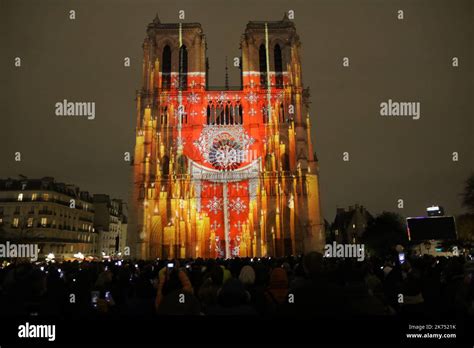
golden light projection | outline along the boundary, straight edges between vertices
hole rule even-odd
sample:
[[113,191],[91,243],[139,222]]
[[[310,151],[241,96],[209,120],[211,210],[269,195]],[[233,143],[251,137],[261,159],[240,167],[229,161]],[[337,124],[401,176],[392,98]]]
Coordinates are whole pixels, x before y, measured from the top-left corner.
[[133,205],[130,214],[130,224],[135,228],[130,233],[135,236],[137,256],[144,258],[266,256],[281,256],[323,249],[324,234],[320,210],[318,166],[310,136],[311,123],[308,108],[308,90],[301,85],[300,42],[293,23],[287,18],[273,22],[249,22],[241,41],[242,55],[239,59],[241,72],[241,87],[208,87],[208,62],[206,56],[206,41],[200,23],[164,24],[157,17],[149,26],[144,44],[143,75],[143,87],[137,94],[136,145],[134,159]]

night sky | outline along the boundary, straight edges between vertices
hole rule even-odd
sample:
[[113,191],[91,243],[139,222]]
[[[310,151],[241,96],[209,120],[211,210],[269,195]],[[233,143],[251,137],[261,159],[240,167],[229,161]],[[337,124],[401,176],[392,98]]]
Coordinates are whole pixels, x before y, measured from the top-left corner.
[[[130,165],[123,160],[123,152],[134,150],[135,120],[135,90],[141,88],[142,44],[147,26],[158,12],[161,22],[178,22],[178,10],[185,10],[187,22],[200,22],[207,38],[210,67],[210,85],[224,85],[225,57],[239,56],[240,37],[249,20],[281,20],[285,11],[294,10],[296,28],[302,43],[303,84],[311,89],[311,114],[313,139],[320,164],[321,203],[324,217],[331,221],[337,208],[360,203],[375,215],[385,210],[398,212],[405,216],[420,216],[428,205],[441,204],[449,215],[462,213],[460,194],[470,172],[474,170],[473,53],[474,2],[469,0],[389,1],[257,1],[253,0],[223,1],[90,1],[47,1],[0,0],[0,178],[15,177],[20,173],[31,178],[53,175],[58,181],[76,184],[93,193],[105,193],[117,198],[128,199],[132,182]],[[421,119],[415,120],[405,117],[381,117],[379,104],[388,100],[421,102]],[[63,101],[95,101],[96,119],[55,116],[55,103]],[[230,85],[237,85],[240,81],[237,68],[230,67]],[[131,57],[131,68],[123,67],[123,57]],[[342,57],[350,57],[350,68],[342,67]],[[14,67],[14,57],[22,57],[22,67]],[[452,57],[459,57],[459,68],[451,67]],[[14,162],[14,154],[18,150],[22,155],[22,162]],[[404,199],[405,209],[397,209],[398,198]],[[76,20],[69,20],[70,9],[76,10]],[[404,20],[397,20],[398,9],[404,10]],[[349,151],[350,161],[344,162],[341,155]],[[451,154],[459,152],[459,162],[453,162]]]

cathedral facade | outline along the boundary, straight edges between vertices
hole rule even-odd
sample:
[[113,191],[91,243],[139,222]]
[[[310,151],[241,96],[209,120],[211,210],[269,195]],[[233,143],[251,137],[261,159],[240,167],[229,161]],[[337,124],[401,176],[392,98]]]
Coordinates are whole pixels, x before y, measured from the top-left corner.
[[321,218],[317,161],[310,135],[311,125],[308,104],[308,90],[303,88],[300,55],[300,42],[294,24],[285,17],[282,21],[264,22],[249,22],[241,39],[241,86],[213,88],[208,85],[208,65],[206,55],[206,38],[199,23],[162,23],[157,16],[148,27],[143,47],[143,86],[136,96],[136,142],[133,165],[133,193],[130,212],[130,245],[136,257],[144,258],[225,257],[282,256],[324,249],[324,226]]

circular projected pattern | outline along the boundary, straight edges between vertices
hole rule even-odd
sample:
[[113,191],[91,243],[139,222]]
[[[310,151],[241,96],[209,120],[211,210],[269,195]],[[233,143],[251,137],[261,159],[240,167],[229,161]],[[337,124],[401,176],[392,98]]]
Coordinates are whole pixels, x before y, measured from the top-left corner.
[[213,167],[219,170],[233,170],[239,167],[242,161],[242,149],[240,145],[233,140],[229,139],[220,139],[213,142],[209,152],[209,161]]

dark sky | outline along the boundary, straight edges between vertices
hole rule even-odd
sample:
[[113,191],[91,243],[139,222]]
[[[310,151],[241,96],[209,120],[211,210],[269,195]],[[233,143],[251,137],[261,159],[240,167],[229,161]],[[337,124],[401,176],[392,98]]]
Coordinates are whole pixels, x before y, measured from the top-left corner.
[[[106,193],[119,198],[128,198],[131,181],[131,167],[123,161],[123,153],[134,149],[135,92],[141,85],[142,44],[146,27],[158,12],[162,22],[177,22],[178,9],[186,10],[186,21],[201,23],[207,38],[211,85],[224,85],[224,59],[239,55],[239,41],[248,20],[278,20],[290,9],[295,11],[295,22],[302,44],[303,83],[311,88],[311,113],[313,138],[319,159],[322,208],[325,218],[332,220],[337,206],[343,207],[357,203],[362,204],[375,214],[384,210],[397,211],[405,216],[422,215],[426,206],[434,203],[443,205],[449,214],[461,214],[460,196],[465,180],[474,168],[473,111],[473,4],[472,0],[382,1],[337,0],[313,1],[230,1],[143,1],[139,0],[103,1],[94,0],[66,1],[0,0],[0,140],[0,178],[22,174],[31,177],[54,176],[57,180],[75,184],[94,193]],[[421,102],[421,118],[417,120],[379,116],[379,104],[388,100]],[[55,103],[63,100],[96,102],[96,120],[55,116]],[[238,70],[231,68],[231,84],[238,84]],[[123,59],[126,55],[131,58],[132,67],[123,68]],[[453,56],[459,57],[460,66],[454,69],[450,63]],[[14,57],[22,57],[22,68],[14,68]],[[68,20],[69,9],[76,9],[76,21]],[[342,57],[350,57],[350,68],[342,67]],[[342,154],[345,150],[350,153],[350,162],[342,162]],[[404,10],[405,20],[397,20],[397,9]],[[16,150],[22,153],[22,162],[13,161]],[[405,209],[397,210],[398,198],[404,199]],[[453,151],[459,152],[459,162],[452,162]]]

